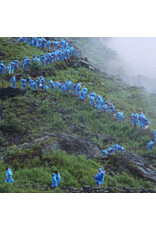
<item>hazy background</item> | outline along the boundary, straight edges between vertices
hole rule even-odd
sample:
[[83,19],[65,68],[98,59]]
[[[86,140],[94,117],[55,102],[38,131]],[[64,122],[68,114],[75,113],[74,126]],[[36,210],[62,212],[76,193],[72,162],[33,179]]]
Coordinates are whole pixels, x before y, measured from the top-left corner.
[[148,76],[150,78],[155,78],[156,74],[156,38],[147,38],[149,37],[143,38],[126,38],[122,37],[124,38],[110,38],[107,43],[108,46],[112,49],[117,51],[131,66],[133,68],[132,71],[133,74],[139,74]]
[[149,91],[153,91],[156,90],[156,38],[154,37],[132,37],[128,38],[124,37],[113,37],[115,38],[110,38],[104,41],[107,46],[108,47],[118,52],[118,53],[127,63],[129,67],[127,73],[130,77],[129,79],[130,83],[138,85],[143,86]]

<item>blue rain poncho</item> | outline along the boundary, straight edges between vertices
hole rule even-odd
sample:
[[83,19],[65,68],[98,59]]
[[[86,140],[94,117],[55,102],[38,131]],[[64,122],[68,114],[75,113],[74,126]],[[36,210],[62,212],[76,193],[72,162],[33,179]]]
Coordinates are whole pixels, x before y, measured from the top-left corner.
[[52,81],[54,80],[50,80],[49,84],[49,88],[53,89],[54,91],[55,87],[55,83]]
[[41,60],[39,54],[36,59],[38,61],[39,65]]
[[88,90],[87,88],[83,88],[79,96],[79,97],[81,100],[85,100],[87,96]]
[[115,149],[118,151],[124,151],[124,147],[117,144],[115,144]]
[[61,92],[66,92],[67,88],[67,87],[65,83],[61,83],[61,87],[60,88]]
[[131,114],[131,124],[137,126],[139,126],[139,120],[138,122],[139,116],[136,112],[135,112]]
[[52,182],[51,186],[53,187],[57,187],[57,183],[56,174],[54,172],[52,175]]
[[31,88],[33,91],[36,87],[36,82],[33,80],[31,80]]
[[41,62],[43,66],[46,66],[47,62],[47,58],[43,55],[41,57]]
[[51,41],[49,39],[46,44],[47,49],[50,50],[51,45]]
[[123,122],[124,116],[123,117],[123,112],[118,112],[117,115],[117,119],[121,122]]
[[67,91],[70,91],[72,88],[72,82],[68,79],[66,82]]
[[103,154],[104,153],[107,157],[108,155],[109,154],[107,150],[102,150]]
[[73,94],[76,95],[76,89],[77,83],[73,85]]
[[154,143],[151,139],[147,146],[147,150],[152,150],[154,146]]
[[6,72],[7,68],[3,63],[3,61],[1,61],[0,64],[0,74],[4,75]]
[[21,87],[22,89],[26,89],[26,79],[21,79]]
[[61,177],[59,171],[56,175],[57,185],[58,187],[61,180]]
[[108,107],[107,104],[104,103],[102,106],[102,110],[105,112],[107,112]]
[[9,74],[13,74],[15,69],[15,65],[14,62],[10,62],[8,66],[9,67],[8,72],[9,70]]
[[28,57],[25,57],[22,64],[23,66],[24,71],[26,69],[30,66],[30,63]]
[[28,79],[28,86],[31,87],[31,84],[32,80],[30,76]]
[[101,110],[103,104],[103,100],[101,96],[97,95],[96,106],[97,104],[97,109],[98,111]]
[[115,112],[115,108],[114,105],[110,105],[109,108],[110,113],[111,115]]
[[110,153],[115,153],[116,151],[115,147],[111,145],[111,147],[107,149],[107,152]]
[[154,130],[154,140],[156,143],[156,130]]
[[105,173],[105,171],[102,171],[101,167],[98,172],[95,176],[95,180],[97,185],[99,186],[103,184]]
[[52,182],[51,186],[54,187],[58,187],[61,180],[61,177],[59,171],[57,174],[53,173],[52,176]]
[[39,89],[40,80],[38,78],[36,81],[36,88]]
[[19,66],[19,61],[17,60],[15,60],[13,61],[15,70],[17,70]]
[[15,82],[16,80],[15,76],[13,76],[10,82],[11,82],[11,86],[12,88],[16,88]]
[[56,82],[55,85],[55,87],[60,89],[61,87],[61,83],[60,82]]
[[6,171],[6,174],[5,183],[13,183],[14,181],[14,179],[12,177],[13,174],[11,169],[9,167]]
[[145,115],[142,113],[140,113],[139,116],[139,122],[142,129],[144,129],[145,125],[144,121],[147,120]]

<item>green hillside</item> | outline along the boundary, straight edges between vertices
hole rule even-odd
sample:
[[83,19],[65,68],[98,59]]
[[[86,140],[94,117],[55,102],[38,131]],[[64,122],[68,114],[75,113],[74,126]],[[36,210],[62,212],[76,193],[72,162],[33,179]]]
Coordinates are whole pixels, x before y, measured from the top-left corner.
[[[21,68],[16,85],[20,89],[20,78],[32,76],[38,77],[42,73],[48,83],[50,79],[65,82],[69,77],[73,83],[80,82],[88,89],[89,93],[93,91],[109,100],[113,100],[116,110],[120,109],[124,112],[125,120],[123,126],[116,118],[102,112],[100,114],[96,109],[89,106],[89,101],[82,102],[71,93],[63,93],[58,90],[52,91],[49,88],[46,92],[38,91],[32,91],[28,88],[24,94],[0,99],[0,192],[53,192],[46,186],[50,185],[52,172],[57,169],[61,174],[62,179],[61,186],[71,186],[80,188],[84,185],[96,186],[94,179],[96,173],[96,169],[101,166],[106,169],[106,175],[104,187],[111,187],[127,186],[133,188],[155,188],[154,183],[146,178],[140,178],[138,175],[121,168],[115,168],[114,164],[111,160],[105,160],[98,158],[84,156],[84,154],[78,156],[74,151],[70,154],[62,149],[53,149],[42,151],[48,146],[57,141],[55,137],[41,138],[47,136],[46,132],[58,134],[65,133],[74,137],[85,138],[90,138],[100,150],[106,149],[112,144],[122,144],[127,152],[134,152],[144,157],[148,155],[155,155],[156,151],[154,150],[147,152],[147,144],[151,137],[151,133],[156,125],[155,113],[156,107],[156,95],[145,94],[142,88],[130,87],[114,76],[104,74],[97,71],[93,71],[84,67],[77,60],[73,60],[58,63],[44,67],[38,66],[34,66],[24,72]],[[15,38],[0,38],[0,57],[7,65],[9,61],[16,59],[20,60],[25,56],[42,55],[43,51],[22,43],[17,43]],[[130,126],[130,121],[129,117],[134,109],[138,111],[143,111],[147,117],[151,120],[151,130],[145,131],[137,130]],[[15,184],[4,184],[6,166],[10,166],[14,173],[13,177],[15,180]],[[3,87],[10,87],[10,79],[11,75],[6,74],[3,78]],[[153,157],[150,163],[155,168],[156,163]],[[108,137],[104,139],[98,137],[98,135]],[[61,192],[61,187],[56,191]],[[112,171],[116,173],[113,176]]]

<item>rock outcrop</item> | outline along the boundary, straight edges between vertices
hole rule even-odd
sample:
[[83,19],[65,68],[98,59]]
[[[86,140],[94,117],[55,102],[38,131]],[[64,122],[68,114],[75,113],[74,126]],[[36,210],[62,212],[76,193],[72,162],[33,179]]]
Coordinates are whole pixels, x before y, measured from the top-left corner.
[[133,175],[136,176],[136,175],[141,178],[147,179],[155,183],[156,185],[156,172],[154,168],[149,164],[148,164],[144,158],[139,155],[135,154],[136,153],[129,152],[123,151],[125,152],[119,152],[115,154],[110,154],[108,157],[109,160],[111,160],[111,162],[114,167],[115,168],[122,171],[123,170],[129,172]]

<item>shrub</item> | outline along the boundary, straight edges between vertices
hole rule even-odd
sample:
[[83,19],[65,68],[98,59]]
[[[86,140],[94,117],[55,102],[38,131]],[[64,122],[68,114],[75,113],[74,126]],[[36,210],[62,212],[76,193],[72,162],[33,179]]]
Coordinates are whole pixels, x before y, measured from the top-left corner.
[[16,117],[17,116],[13,113],[9,113],[11,114],[7,114],[4,118],[0,120],[0,130],[4,131],[2,132],[13,133],[21,133],[25,131],[25,129],[22,124],[20,119]]

